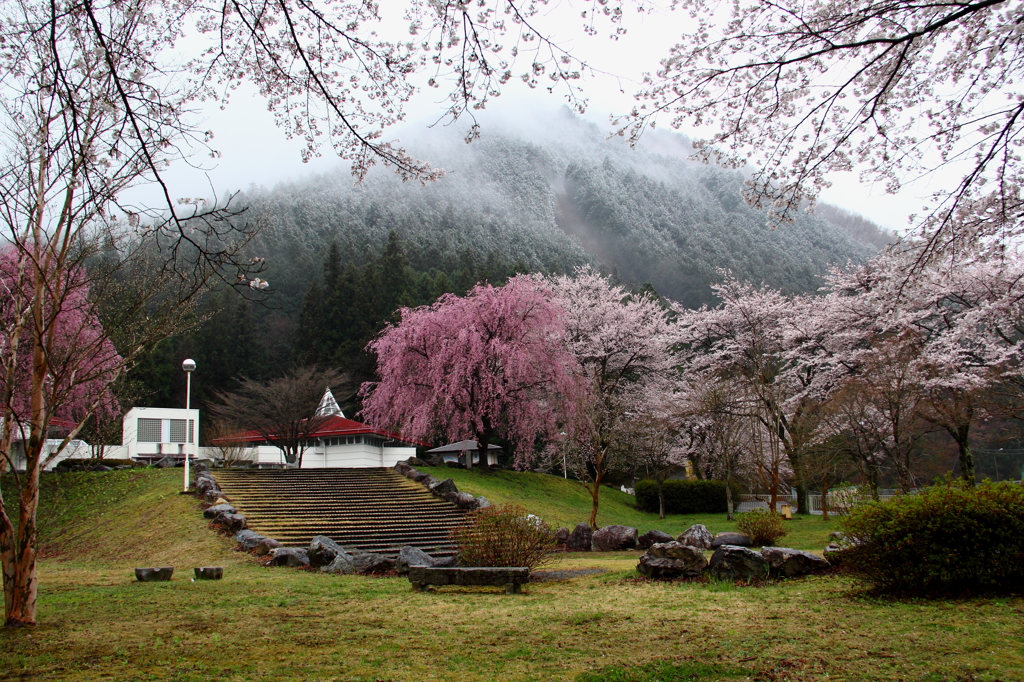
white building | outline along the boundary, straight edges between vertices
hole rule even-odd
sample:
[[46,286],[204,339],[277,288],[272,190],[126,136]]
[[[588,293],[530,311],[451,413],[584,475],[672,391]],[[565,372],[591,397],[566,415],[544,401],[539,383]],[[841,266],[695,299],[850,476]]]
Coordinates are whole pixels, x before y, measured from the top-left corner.
[[198,457],[199,427],[199,410],[191,410],[172,408],[134,407],[125,414],[122,424],[122,442],[127,458],[145,461],[155,461],[168,456],[183,459],[186,453],[193,459]]
[[[345,418],[331,392],[327,389],[316,412],[317,417],[328,417],[306,441],[306,446],[301,459],[301,469],[393,467],[396,463],[416,455],[416,446],[426,444],[380,429]],[[296,466],[286,464],[283,451],[267,442],[263,435],[255,431],[250,431],[225,438],[214,439],[214,443],[234,443],[246,446],[243,458],[259,467],[279,467]]]

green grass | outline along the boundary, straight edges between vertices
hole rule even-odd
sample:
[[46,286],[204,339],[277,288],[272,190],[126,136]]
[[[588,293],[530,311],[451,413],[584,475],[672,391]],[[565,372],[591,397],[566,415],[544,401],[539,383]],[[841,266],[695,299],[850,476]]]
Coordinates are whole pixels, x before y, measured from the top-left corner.
[[[487,474],[478,469],[469,470],[446,467],[416,467],[440,479],[452,478],[460,490],[487,497],[492,503],[502,504],[511,503],[519,504],[543,519],[553,528],[564,526],[571,529],[578,523],[589,519],[592,502],[589,492],[579,482],[552,475],[492,469]],[[635,498],[612,488],[601,487],[598,526],[618,524],[636,527],[641,534],[649,530],[657,529],[676,536],[695,523],[705,524],[712,533],[736,531],[736,524],[727,520],[725,514],[669,515],[662,521],[657,515],[639,510],[634,506]],[[834,521],[824,522],[817,516],[798,517],[784,523],[788,534],[777,543],[781,546],[820,552],[828,543],[828,534],[838,528]]]
[[[679,680],[822,680],[1007,681],[1024,679],[1024,598],[951,601],[896,601],[871,598],[843,576],[823,576],[754,588],[720,584],[646,582],[637,578],[635,552],[564,554],[559,567],[602,566],[610,572],[563,582],[528,584],[523,595],[506,595],[498,588],[446,588],[423,594],[412,592],[407,579],[334,576],[287,568],[264,568],[209,530],[194,499],[177,494],[180,470],[79,475],[49,489],[40,517],[51,554],[40,563],[39,627],[0,631],[0,680],[217,680],[488,681],[663,682]],[[176,578],[168,583],[143,584],[133,581],[133,565],[175,564]],[[223,582],[190,582],[192,565],[225,565]]]

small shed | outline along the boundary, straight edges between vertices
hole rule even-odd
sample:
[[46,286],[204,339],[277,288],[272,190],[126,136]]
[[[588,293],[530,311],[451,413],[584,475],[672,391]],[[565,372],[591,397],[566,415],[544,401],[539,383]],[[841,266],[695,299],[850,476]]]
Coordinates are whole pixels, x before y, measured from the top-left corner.
[[[446,463],[457,463],[463,466],[467,466],[467,456],[471,458],[468,466],[479,465],[480,459],[479,443],[475,440],[464,440],[426,451],[428,455],[440,455]],[[503,451],[498,445],[488,444],[486,462],[488,466],[496,466],[498,462],[498,455]]]

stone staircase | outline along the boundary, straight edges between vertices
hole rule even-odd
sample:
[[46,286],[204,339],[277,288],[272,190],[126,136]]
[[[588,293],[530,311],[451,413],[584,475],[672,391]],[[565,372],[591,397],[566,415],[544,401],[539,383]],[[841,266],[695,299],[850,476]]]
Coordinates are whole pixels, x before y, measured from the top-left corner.
[[387,468],[361,468],[354,469],[249,470],[222,469],[211,472],[226,497],[237,510],[246,517],[249,529],[292,547],[306,546],[315,535],[328,536],[343,546],[394,555],[403,545],[413,545],[436,557],[451,556],[456,550],[449,537],[451,530],[464,520],[464,513],[451,503],[433,496],[426,489]]

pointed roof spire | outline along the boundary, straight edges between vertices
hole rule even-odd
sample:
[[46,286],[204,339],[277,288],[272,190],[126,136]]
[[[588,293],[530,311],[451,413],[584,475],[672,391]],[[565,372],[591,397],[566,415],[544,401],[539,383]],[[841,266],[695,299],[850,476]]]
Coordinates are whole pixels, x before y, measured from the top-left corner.
[[344,418],[344,414],[333,395],[329,387],[327,387],[318,407],[315,414],[317,416],[338,416]]

